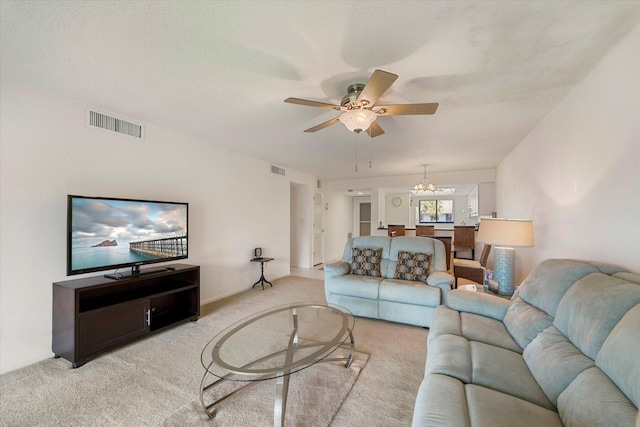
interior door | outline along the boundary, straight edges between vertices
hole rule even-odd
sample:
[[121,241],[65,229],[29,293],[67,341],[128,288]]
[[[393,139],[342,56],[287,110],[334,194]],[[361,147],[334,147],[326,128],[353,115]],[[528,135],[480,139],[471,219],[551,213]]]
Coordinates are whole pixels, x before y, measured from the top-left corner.
[[324,221],[325,217],[324,202],[324,194],[319,191],[314,191],[313,202],[313,265],[318,265],[324,263]]
[[354,237],[361,236],[367,236],[371,235],[371,197],[362,198],[354,198],[354,212],[355,216],[354,233]]

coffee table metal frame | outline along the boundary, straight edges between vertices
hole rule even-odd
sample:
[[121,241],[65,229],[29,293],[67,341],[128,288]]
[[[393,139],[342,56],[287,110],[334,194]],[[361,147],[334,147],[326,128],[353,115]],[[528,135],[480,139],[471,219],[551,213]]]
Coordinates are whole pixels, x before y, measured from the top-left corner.
[[[205,371],[200,386],[200,402],[206,414],[211,418],[215,417],[216,411],[215,406],[240,391],[269,379],[276,379],[276,390],[274,402],[274,427],[282,426],[284,423],[290,374],[311,366],[316,363],[324,362],[345,361],[345,368],[350,367],[354,354],[354,340],[352,332],[353,322],[353,315],[345,308],[333,304],[329,305],[315,302],[304,302],[284,305],[269,309],[252,316],[229,327],[212,339],[202,352],[201,358]],[[254,322],[262,321],[267,317],[286,310],[291,310],[293,325],[287,348],[272,353],[238,367],[232,366],[221,359],[219,351],[223,344],[236,333]],[[326,342],[318,342],[314,341],[304,344],[299,344],[298,325],[298,309],[309,307],[330,311],[341,316],[342,322],[341,328],[335,332],[333,339]],[[205,394],[226,381],[236,381],[245,382],[242,386],[210,403],[206,403]],[[251,367],[284,354],[286,363],[279,367],[255,369]],[[329,357],[336,349],[345,347],[350,353],[345,357]],[[316,350],[298,360],[293,360],[296,352],[302,350],[308,350],[316,347]],[[227,374],[221,376],[219,372],[212,372],[215,366]],[[210,376],[219,378],[210,383],[207,381]],[[209,362],[208,349],[211,349],[211,359]]]

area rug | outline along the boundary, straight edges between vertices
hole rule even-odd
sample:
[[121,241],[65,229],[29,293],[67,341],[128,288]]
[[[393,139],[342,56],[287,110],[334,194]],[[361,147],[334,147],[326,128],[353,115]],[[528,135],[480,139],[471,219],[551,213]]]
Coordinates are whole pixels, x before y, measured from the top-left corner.
[[[216,418],[211,420],[202,412],[198,397],[200,381],[205,371],[199,359],[202,349],[213,336],[232,323],[260,310],[290,302],[305,300],[321,300],[323,293],[322,282],[298,277],[287,277],[274,282],[275,287],[265,291],[252,289],[211,304],[199,321],[184,324],[105,354],[76,369],[71,369],[68,360],[51,358],[0,376],[0,426],[47,426],[62,425],[85,426],[184,426],[197,425],[220,426],[226,425],[245,426],[273,425],[273,406],[275,394],[275,380],[269,380],[238,393],[220,404]],[[346,399],[369,358],[363,351],[356,351],[352,365],[347,369],[340,363],[320,363],[291,375],[285,420],[287,425],[326,426],[330,424]]]
[[[349,368],[344,368],[344,363],[334,362],[317,364],[291,375],[285,415],[285,426],[329,426],[351,389],[368,359],[368,355],[356,351],[353,362]],[[195,399],[163,422],[161,426],[274,426],[274,402],[276,387],[276,380],[267,380],[241,391],[233,396],[217,405],[215,418],[211,419],[204,413],[199,399]]]

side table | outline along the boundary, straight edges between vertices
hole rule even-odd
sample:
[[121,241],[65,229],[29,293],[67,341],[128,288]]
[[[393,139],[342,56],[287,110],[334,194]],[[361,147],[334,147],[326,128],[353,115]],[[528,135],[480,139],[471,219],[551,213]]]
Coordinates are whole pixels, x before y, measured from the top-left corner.
[[271,282],[267,281],[264,275],[264,263],[274,260],[274,258],[258,257],[259,258],[254,258],[249,261],[254,262],[260,262],[261,266],[261,276],[259,280],[253,284],[252,288],[253,288],[257,285],[261,283],[263,291],[264,289],[264,284],[267,283],[272,287],[273,286]]

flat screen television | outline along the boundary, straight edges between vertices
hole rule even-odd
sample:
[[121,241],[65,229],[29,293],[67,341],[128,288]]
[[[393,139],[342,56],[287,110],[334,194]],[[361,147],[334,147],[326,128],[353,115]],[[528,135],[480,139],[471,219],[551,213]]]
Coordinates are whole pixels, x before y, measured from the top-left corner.
[[[154,201],[69,195],[67,203],[67,275],[71,275],[131,267],[130,274],[139,274],[141,265],[184,259],[188,257],[188,203]],[[114,273],[105,277],[120,278],[129,273]]]

